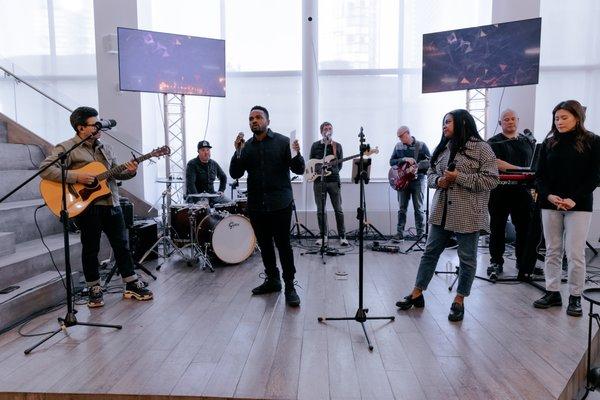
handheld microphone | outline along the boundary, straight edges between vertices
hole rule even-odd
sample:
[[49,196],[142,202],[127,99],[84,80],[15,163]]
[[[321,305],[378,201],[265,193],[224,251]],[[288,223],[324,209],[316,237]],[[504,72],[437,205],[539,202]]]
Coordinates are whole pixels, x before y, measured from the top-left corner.
[[453,161],[449,163],[447,167],[447,171],[450,171],[451,172],[455,170],[456,166],[456,162],[454,161]]
[[100,130],[109,130],[116,126],[117,122],[113,119],[109,119],[107,120],[101,119],[94,124],[97,129]]
[[533,132],[529,129],[525,129],[523,132],[524,136],[531,142],[535,144],[536,142],[535,136],[534,136]]

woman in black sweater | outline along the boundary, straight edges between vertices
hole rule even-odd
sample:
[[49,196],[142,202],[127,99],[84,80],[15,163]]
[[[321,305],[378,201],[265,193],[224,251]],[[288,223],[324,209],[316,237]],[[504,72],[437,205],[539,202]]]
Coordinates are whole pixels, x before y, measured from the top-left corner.
[[562,254],[566,250],[568,266],[569,304],[566,311],[569,316],[582,316],[580,296],[585,283],[586,268],[585,251],[586,241],[592,216],[593,192],[600,183],[600,138],[584,128],[585,108],[576,100],[569,100],[560,103],[554,108],[552,128],[542,147],[536,178],[536,182],[542,213],[543,230],[546,243],[545,268],[546,294],[534,302],[535,308],[548,308],[554,306],[563,306],[560,291],[562,268]]

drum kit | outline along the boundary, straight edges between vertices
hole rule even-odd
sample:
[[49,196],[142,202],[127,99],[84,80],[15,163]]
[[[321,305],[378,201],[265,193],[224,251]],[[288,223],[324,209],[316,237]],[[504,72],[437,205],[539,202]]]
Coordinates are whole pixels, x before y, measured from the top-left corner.
[[225,264],[238,264],[250,257],[256,248],[256,239],[251,225],[247,215],[247,201],[245,197],[239,197],[234,201],[222,204],[215,204],[213,209],[209,205],[209,199],[219,197],[218,194],[207,193],[191,194],[186,197],[194,202],[183,204],[171,204],[170,187],[171,183],[183,183],[179,180],[158,179],[157,182],[166,183],[167,187],[162,196],[162,210],[163,232],[155,246],[162,244],[164,259],[168,258],[175,252],[179,253],[189,265],[195,263],[214,272],[211,261],[211,257]]

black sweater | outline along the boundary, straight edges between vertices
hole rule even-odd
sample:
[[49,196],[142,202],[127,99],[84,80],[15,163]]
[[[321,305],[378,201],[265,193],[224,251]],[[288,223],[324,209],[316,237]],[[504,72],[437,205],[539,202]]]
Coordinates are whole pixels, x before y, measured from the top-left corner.
[[549,139],[545,140],[541,150],[539,164],[536,173],[536,181],[541,207],[545,209],[557,210],[555,206],[548,201],[547,197],[551,194],[564,198],[571,198],[576,204],[570,211],[592,211],[593,203],[593,192],[600,183],[600,137],[590,132],[592,136],[590,144],[582,154],[575,149],[575,131],[565,133],[558,133],[558,140],[553,147],[549,147]]

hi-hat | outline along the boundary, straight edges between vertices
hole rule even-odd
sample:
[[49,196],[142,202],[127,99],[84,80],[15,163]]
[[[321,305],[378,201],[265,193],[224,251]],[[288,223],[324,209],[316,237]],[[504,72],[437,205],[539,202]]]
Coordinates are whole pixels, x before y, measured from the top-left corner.
[[210,193],[202,192],[204,193],[192,194],[188,194],[187,197],[190,198],[210,198],[219,197],[219,195],[215,193]]
[[184,180],[182,179],[175,179],[161,178],[157,178],[155,181],[155,182],[160,183],[184,183]]

